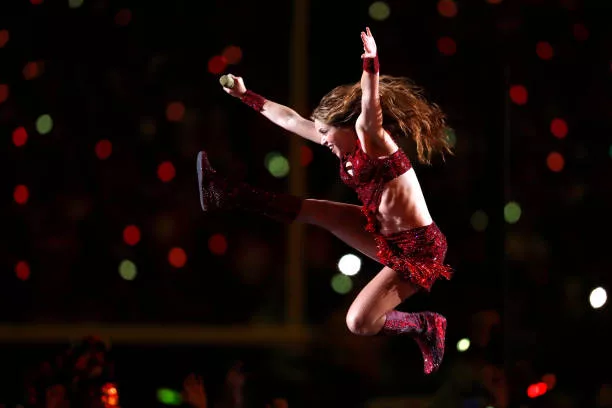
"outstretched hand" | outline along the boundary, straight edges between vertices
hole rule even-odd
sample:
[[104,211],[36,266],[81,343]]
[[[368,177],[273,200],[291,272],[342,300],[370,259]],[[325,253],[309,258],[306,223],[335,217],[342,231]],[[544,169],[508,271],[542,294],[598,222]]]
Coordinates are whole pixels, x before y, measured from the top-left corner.
[[206,391],[203,384],[202,378],[191,372],[186,378],[183,384],[183,388],[182,397],[185,402],[195,408],[207,408],[207,396]]
[[223,86],[223,90],[232,96],[240,98],[241,97],[242,97],[247,90],[242,77],[235,76],[231,74],[227,74],[227,76],[232,78],[234,81],[234,85],[232,88],[224,87]]
[[361,37],[363,44],[364,48],[364,52],[360,58],[373,58],[377,56],[377,48],[376,43],[369,28],[370,27],[366,27],[366,32],[361,31]]

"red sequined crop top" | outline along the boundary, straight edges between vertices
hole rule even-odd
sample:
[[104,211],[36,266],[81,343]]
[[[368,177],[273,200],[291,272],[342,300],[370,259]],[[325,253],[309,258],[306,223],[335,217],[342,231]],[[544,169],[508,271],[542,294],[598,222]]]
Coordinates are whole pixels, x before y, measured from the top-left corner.
[[[373,158],[363,151],[359,140],[357,140],[356,149],[351,153],[344,155],[340,162],[340,177],[344,184],[355,190],[359,198],[363,205],[362,210],[369,222],[365,229],[371,232],[378,232],[378,221],[376,217],[380,203],[385,184],[403,174],[412,168],[411,162],[402,150],[400,149],[390,155],[383,158]],[[346,166],[349,161],[352,166],[352,176],[348,171]]]

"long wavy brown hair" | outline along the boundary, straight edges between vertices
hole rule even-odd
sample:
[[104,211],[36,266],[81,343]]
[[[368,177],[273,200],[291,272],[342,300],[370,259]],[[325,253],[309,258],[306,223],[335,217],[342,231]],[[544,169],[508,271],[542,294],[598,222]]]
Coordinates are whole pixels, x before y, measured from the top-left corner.
[[[411,138],[415,141],[418,159],[421,163],[430,164],[433,153],[438,153],[444,158],[445,154],[453,154],[445,115],[437,105],[426,100],[423,94],[423,90],[407,78],[381,75],[379,79],[379,90],[383,119],[383,127],[394,137],[402,137]],[[359,82],[353,84],[343,85],[336,87],[322,98],[319,104],[314,110],[311,117],[331,126],[342,127],[354,127],[361,110],[361,86]]]

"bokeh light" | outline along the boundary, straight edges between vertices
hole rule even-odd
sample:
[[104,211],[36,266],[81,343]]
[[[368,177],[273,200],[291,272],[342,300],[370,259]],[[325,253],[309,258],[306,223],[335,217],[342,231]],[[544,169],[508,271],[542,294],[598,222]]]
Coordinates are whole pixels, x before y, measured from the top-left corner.
[[37,118],[35,125],[36,129],[39,134],[43,135],[47,134],[51,132],[53,128],[53,120],[50,115],[46,114],[43,114]]
[[133,225],[129,225],[124,228],[123,233],[123,239],[126,244],[132,246],[136,245],[140,240],[141,238],[141,234],[140,230],[137,226]]
[[43,3],[43,0],[30,0],[30,3],[34,5],[39,5]]
[[22,71],[23,76],[27,80],[31,80],[36,78],[40,76],[44,69],[44,63],[41,61],[34,61],[32,62],[28,62],[24,67]]
[[472,228],[477,231],[481,232],[485,230],[487,230],[486,229],[488,225],[488,215],[482,210],[476,210],[472,215],[470,221]]
[[25,261],[18,261],[15,267],[15,273],[17,278],[23,281],[27,280],[29,278],[30,274],[30,268],[29,264]]
[[470,340],[467,338],[463,338],[459,340],[457,344],[457,350],[460,352],[464,352],[468,350],[471,344]]
[[521,216],[522,212],[521,208],[519,204],[513,201],[507,203],[504,207],[504,218],[507,223],[512,224],[518,222]]
[[581,41],[585,41],[587,40],[589,36],[589,32],[585,25],[581,23],[577,23],[573,25],[573,34],[576,40]]
[[565,161],[563,155],[558,152],[554,152],[549,153],[546,160],[547,166],[551,171],[555,172],[559,172],[563,170],[565,163]]
[[1,29],[3,30],[0,30],[0,48],[3,48],[8,42],[10,38],[9,31],[5,29]]
[[550,130],[553,135],[558,138],[561,139],[566,137],[568,132],[568,126],[564,119],[558,118],[554,118],[551,122],[550,126]]
[[84,0],[68,0],[69,8],[78,8],[82,6],[84,2]]
[[242,57],[242,51],[240,47],[234,45],[230,45],[225,48],[222,54],[222,57],[226,59],[225,60],[227,64],[237,64],[241,61]]
[[29,191],[26,185],[17,185],[14,190],[14,194],[13,194],[15,202],[22,205],[27,203],[27,202],[29,198]]
[[14,145],[18,147],[24,146],[28,140],[28,136],[27,132],[24,127],[18,127],[13,131],[12,136],[12,140]]
[[228,245],[226,237],[222,234],[217,233],[211,236],[208,241],[208,247],[211,253],[218,255],[223,255],[227,252]]
[[177,391],[167,388],[161,388],[157,390],[157,398],[159,402],[165,405],[178,406],[182,404],[182,400],[181,393]]
[[288,160],[283,155],[278,152],[269,152],[265,157],[264,162],[265,167],[269,171],[271,175],[277,178],[281,178],[287,176],[290,170],[290,166]]
[[312,161],[314,156],[311,148],[307,146],[301,146],[300,151],[300,164],[305,167],[309,165]]
[[132,18],[132,12],[128,9],[120,9],[115,16],[115,23],[119,26],[126,26],[131,22]]
[[334,292],[341,294],[345,294],[349,293],[352,289],[353,283],[350,277],[344,274],[338,273],[333,276],[331,280],[331,286]]
[[455,54],[457,49],[457,47],[455,41],[450,37],[442,37],[438,39],[437,43],[437,47],[441,54],[445,55],[446,56],[451,56]]
[[547,387],[546,383],[542,382],[534,384],[533,384],[528,387],[527,391],[527,395],[531,398],[536,398],[543,395],[547,392]]
[[486,0],[487,3],[492,4],[501,4],[502,2],[502,0]]
[[2,103],[4,102],[8,99],[9,95],[9,86],[5,84],[0,84],[0,103]]
[[158,167],[157,174],[159,179],[164,182],[168,182],[172,180],[175,176],[176,175],[176,171],[174,166],[171,162],[167,161],[161,163]]
[[339,261],[337,266],[340,272],[345,275],[350,276],[354,276],[360,271],[361,267],[361,260],[358,256],[351,254],[347,254],[342,256]]
[[368,11],[369,15],[373,20],[382,21],[387,19],[390,15],[391,10],[389,6],[386,2],[382,1],[375,1],[369,6]]
[[168,256],[168,260],[171,265],[176,268],[180,268],[184,267],[187,261],[187,257],[186,253],[182,248],[178,247],[174,247],[169,251]]
[[511,86],[509,91],[510,97],[512,101],[513,102],[518,105],[523,105],[527,103],[528,99],[528,93],[526,88],[522,85],[514,85],[512,86]]
[[135,279],[137,275],[137,268],[135,264],[131,261],[129,260],[124,260],[120,263],[119,268],[119,273],[122,278],[126,280],[130,281]]
[[109,158],[112,152],[112,143],[108,140],[104,139],[97,142],[95,148],[95,152],[97,157],[101,160],[105,160]]
[[185,107],[183,103],[178,101],[168,103],[166,110],[166,116],[168,121],[175,122],[179,122],[183,120],[185,112]]
[[550,60],[554,56],[554,52],[553,48],[549,43],[544,41],[541,41],[536,44],[536,53],[540,59],[545,60]]
[[607,294],[606,290],[602,287],[597,287],[591,291],[589,298],[589,302],[590,302],[592,308],[597,309],[598,309],[604,306],[607,300]]
[[458,11],[457,8],[455,1],[451,0],[440,0],[437,5],[437,9],[439,14],[444,17],[451,18],[456,16]]
[[557,381],[556,376],[555,374],[550,373],[548,374],[543,375],[542,380],[547,386],[547,390],[552,390],[555,386]]
[[208,62],[208,71],[212,74],[219,74],[223,73],[227,66],[227,61],[225,57],[216,55],[210,58]]

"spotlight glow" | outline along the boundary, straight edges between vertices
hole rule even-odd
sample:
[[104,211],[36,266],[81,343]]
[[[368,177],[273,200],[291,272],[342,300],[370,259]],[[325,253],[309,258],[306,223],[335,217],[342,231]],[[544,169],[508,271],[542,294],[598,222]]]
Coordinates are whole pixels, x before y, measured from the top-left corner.
[[351,254],[346,254],[340,258],[338,264],[338,268],[341,273],[348,276],[352,276],[356,275],[359,271],[361,267],[361,259],[355,255]]

